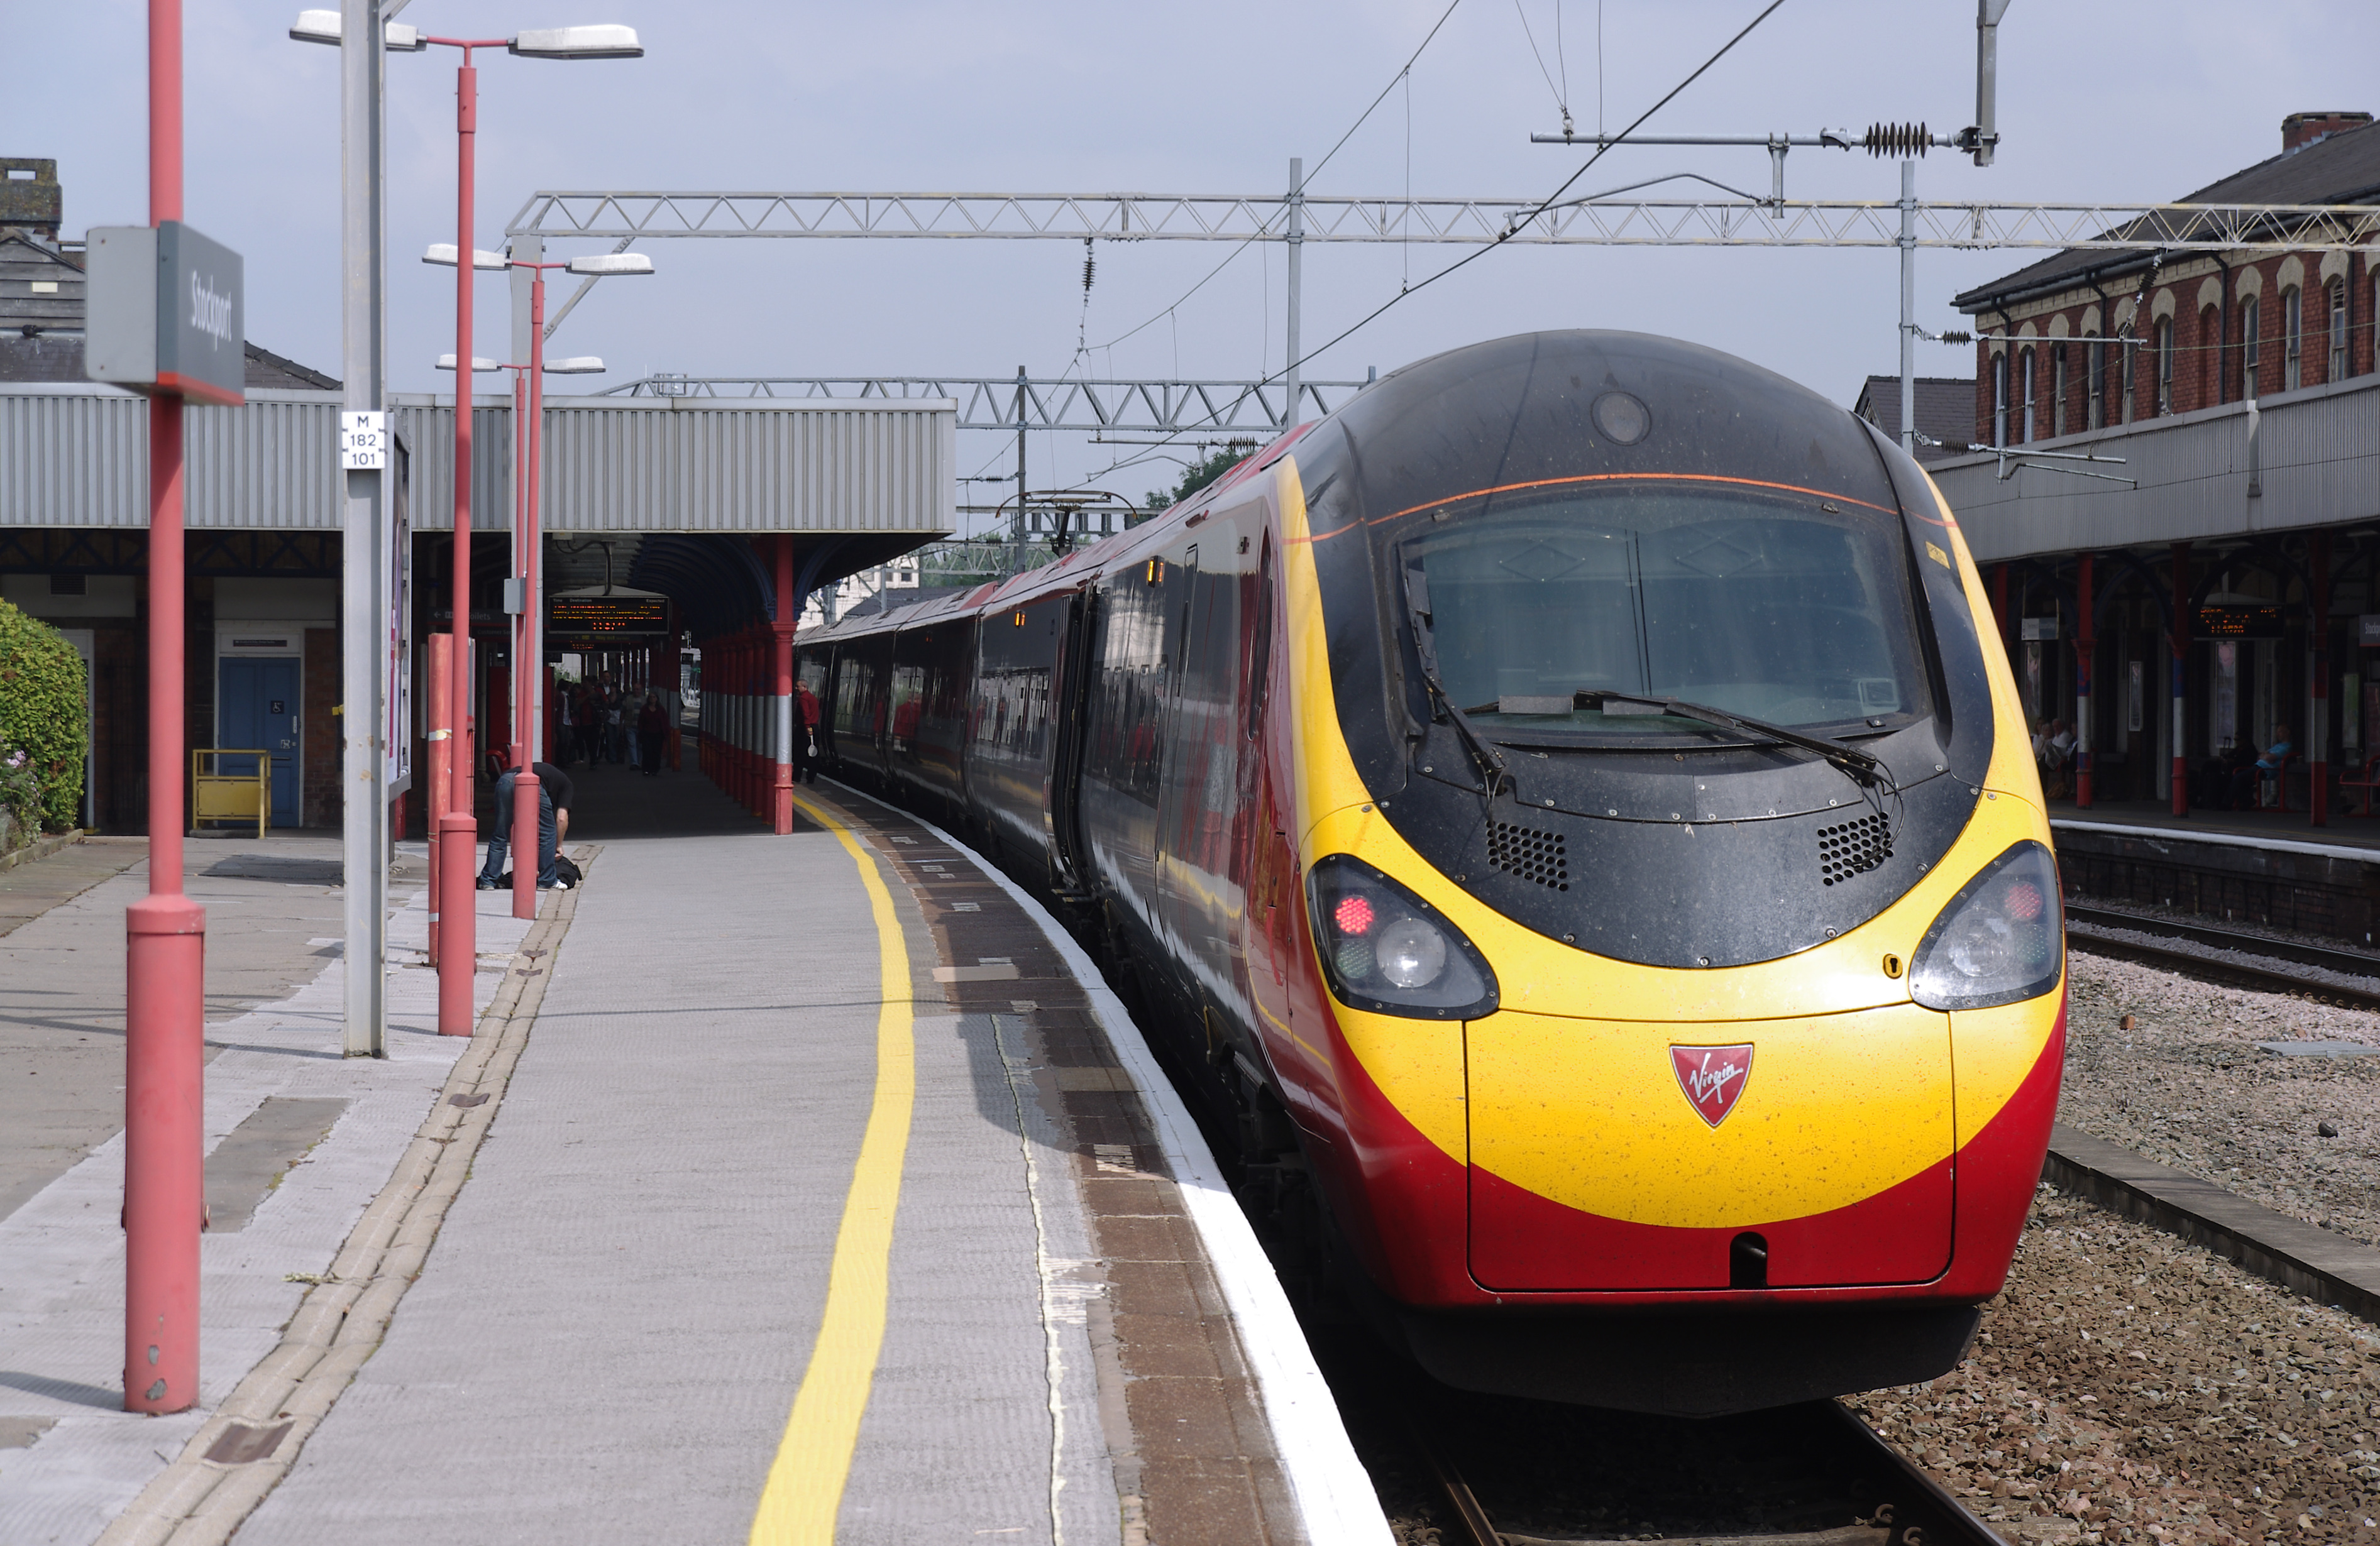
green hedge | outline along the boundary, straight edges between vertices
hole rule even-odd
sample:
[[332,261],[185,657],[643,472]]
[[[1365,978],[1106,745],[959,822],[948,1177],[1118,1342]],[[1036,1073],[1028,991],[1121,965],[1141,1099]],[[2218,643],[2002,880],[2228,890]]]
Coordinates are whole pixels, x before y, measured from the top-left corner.
[[81,802],[85,752],[84,668],[75,648],[55,629],[5,601],[0,601],[0,792],[27,827],[63,831],[75,826]]

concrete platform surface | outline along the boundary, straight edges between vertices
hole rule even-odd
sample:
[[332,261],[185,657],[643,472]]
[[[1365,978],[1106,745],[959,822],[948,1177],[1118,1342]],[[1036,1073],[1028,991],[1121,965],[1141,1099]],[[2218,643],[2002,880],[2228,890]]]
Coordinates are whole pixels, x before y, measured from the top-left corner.
[[[91,1542],[168,1462],[254,1363],[274,1347],[307,1286],[295,1274],[321,1274],[420,1124],[424,1107],[468,1040],[437,1036],[435,974],[418,966],[427,918],[417,899],[391,923],[390,1057],[350,1060],[339,1055],[344,963],[317,938],[293,952],[288,941],[318,924],[316,897],[251,896],[253,913],[237,913],[199,871],[234,856],[194,845],[191,889],[211,906],[210,989],[221,970],[245,993],[260,990],[277,973],[297,976],[296,992],[243,1013],[209,1021],[205,1101],[209,1197],[220,1222],[201,1241],[201,1384],[196,1410],[152,1419],[121,1412],[123,1239],[118,1219],[124,1180],[120,1093],[110,1093],[117,1130],[92,1144],[0,1221],[0,1541],[21,1546]],[[115,1048],[115,1089],[121,1091],[122,905],[146,887],[129,875],[88,888],[5,942],[18,947],[50,924],[86,946],[30,949],[13,959],[0,1013],[0,1039],[15,1049],[57,1024],[103,1036]],[[481,912],[479,998],[492,997],[528,924],[504,915],[509,898],[491,896]],[[40,1133],[11,1130],[0,1142],[16,1172],[52,1163]],[[74,1005],[61,1022],[22,1007],[44,993]]]
[[[340,1362],[331,1391],[229,1407],[242,1420],[116,1415],[120,1240],[111,1216],[120,1139],[101,1145],[0,1226],[0,1541],[86,1543],[140,1496],[108,1539],[243,1542],[1387,1542],[1388,1531],[1280,1291],[1187,1117],[1088,963],[965,852],[917,821],[824,787],[802,791],[815,818],[772,838],[691,772],[646,780],[601,769],[571,837],[600,824],[603,852],[568,903],[566,930],[482,979],[543,977],[513,1064],[493,1084],[467,1170],[378,1337]],[[269,1354],[239,1400],[308,1325],[291,1274],[320,1277],[423,1119],[456,1043],[414,1037],[385,1065],[307,1055],[335,1033],[336,962],[292,999],[253,1015],[211,1070],[209,1128],[237,1233],[209,1238],[209,1403]],[[482,951],[511,950],[522,930],[482,893]],[[427,970],[399,968],[416,992],[435,987]]]

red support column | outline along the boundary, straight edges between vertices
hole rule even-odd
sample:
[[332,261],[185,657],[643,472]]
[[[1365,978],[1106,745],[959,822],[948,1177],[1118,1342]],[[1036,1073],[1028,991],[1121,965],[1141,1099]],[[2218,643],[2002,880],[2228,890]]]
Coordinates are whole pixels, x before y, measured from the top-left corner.
[[2186,816],[2190,811],[2186,733],[2186,664],[2192,621],[2189,613],[2190,589],[2189,558],[2191,543],[2176,542],[2171,548],[2172,585],[2170,643],[2170,684],[2171,812],[2178,816]]
[[771,625],[773,664],[773,745],[771,809],[772,832],[785,836],[793,831],[794,715],[793,681],[793,646],[796,619],[792,536],[782,533],[775,537],[775,616]]
[[453,680],[450,669],[452,634],[433,634],[427,637],[424,674],[428,780],[424,790],[425,834],[428,840],[427,928],[427,960],[433,968],[439,963],[442,931],[442,850],[438,838],[451,788],[450,767],[454,747]]
[[[184,893],[185,661],[184,426],[182,398],[160,393],[151,399],[148,680],[150,894],[127,908],[126,1168],[123,1218],[126,1234],[124,1406],[128,1411],[159,1415],[185,1410],[196,1402],[200,1365],[200,1236],[203,1224],[203,1023],[204,911]],[[183,219],[182,19],[179,0],[151,0],[148,17],[150,200],[152,225]]]
[[2095,646],[2095,598],[2093,554],[2085,551],[2078,556],[2076,589],[2079,605],[2075,641],[2076,656],[2075,798],[2078,808],[2090,808],[2094,801],[2094,712],[2093,691]]
[[[476,71],[467,52],[457,75],[458,200],[453,535],[453,619],[451,727],[463,729],[472,711],[470,515],[471,511],[473,321]],[[467,751],[449,756],[447,807],[433,829],[444,893],[441,913],[443,952],[439,966],[439,1034],[468,1036],[473,1031],[476,963],[476,871],[475,770]]]
[[2312,585],[2311,690],[2310,722],[2305,728],[2310,774],[2310,826],[2326,827],[2329,731],[2329,636],[2330,537],[2328,532],[2315,532],[2309,537],[2309,575]]

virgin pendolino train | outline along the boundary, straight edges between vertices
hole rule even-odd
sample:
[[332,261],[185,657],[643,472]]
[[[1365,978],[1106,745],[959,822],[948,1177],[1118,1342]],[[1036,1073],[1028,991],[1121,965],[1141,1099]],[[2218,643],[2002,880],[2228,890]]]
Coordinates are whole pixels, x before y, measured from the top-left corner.
[[1560,332],[1485,342],[1406,367],[1160,516],[1002,584],[833,624],[799,641],[834,766],[958,827],[1069,916],[1249,1174],[1304,1178],[1319,1235],[1370,1321],[1439,1378],[1472,1389],[1683,1414],[1730,1411],[1931,1378],[1956,1364],[2006,1272],[2042,1165],[2059,1081],[2066,994],[2058,879],[2021,706],[1959,525],[1923,471],[1864,422],[1783,378],[1704,347],[1628,332]]

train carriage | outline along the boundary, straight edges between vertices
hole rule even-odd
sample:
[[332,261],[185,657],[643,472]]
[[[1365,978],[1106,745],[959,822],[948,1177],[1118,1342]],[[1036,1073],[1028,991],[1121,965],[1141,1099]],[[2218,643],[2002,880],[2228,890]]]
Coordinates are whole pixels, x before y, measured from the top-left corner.
[[1326,1239],[1366,1313],[1435,1374],[1469,1388],[1676,1412],[1739,1409],[1932,1377],[1956,1362],[2005,1273],[2045,1153],[2063,1046],[2063,936],[2047,827],[2014,688],[1958,526],[1922,470],[1862,422],[1789,381],[1715,351],[1639,334],[1531,333],[1451,352],[1399,371],[1161,516],[1001,586],[805,635],[804,666],[833,685],[828,752],[844,768],[954,816],[1070,916],[1250,1160],[1310,1176]]

